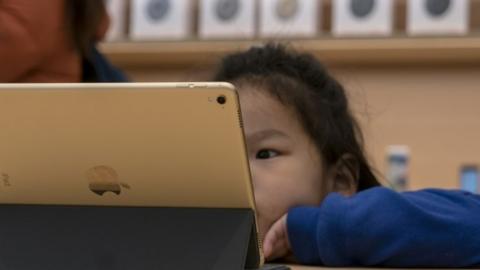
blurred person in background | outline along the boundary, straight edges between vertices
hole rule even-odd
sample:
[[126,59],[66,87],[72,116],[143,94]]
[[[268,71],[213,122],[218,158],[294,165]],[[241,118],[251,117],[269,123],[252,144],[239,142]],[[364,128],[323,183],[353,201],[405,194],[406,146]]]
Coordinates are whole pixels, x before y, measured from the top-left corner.
[[0,0],[0,82],[10,83],[15,82],[35,83],[58,82],[69,82],[122,81],[126,80],[125,76],[111,65],[95,48],[95,44],[102,39],[108,30],[109,18],[102,0],[53,0],[43,1],[21,0]]

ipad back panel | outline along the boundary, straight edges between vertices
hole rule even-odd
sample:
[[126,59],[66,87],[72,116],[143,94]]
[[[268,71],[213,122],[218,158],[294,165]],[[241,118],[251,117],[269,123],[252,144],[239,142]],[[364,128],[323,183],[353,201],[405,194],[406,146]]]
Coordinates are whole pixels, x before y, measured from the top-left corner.
[[249,208],[254,209],[254,202],[236,92],[231,85],[218,83],[189,84],[185,83],[168,83],[164,84],[92,84],[0,85],[0,203],[15,204],[118,205],[139,206]]

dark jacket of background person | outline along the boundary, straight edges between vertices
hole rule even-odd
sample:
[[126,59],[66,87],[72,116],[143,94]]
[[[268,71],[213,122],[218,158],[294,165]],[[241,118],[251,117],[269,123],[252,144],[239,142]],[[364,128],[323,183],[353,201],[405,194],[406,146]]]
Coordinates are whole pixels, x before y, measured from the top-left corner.
[[103,37],[108,27],[109,20],[102,0],[49,0],[45,1],[31,0],[0,0],[0,82],[80,82],[82,78],[82,69],[83,59],[90,50],[93,43]]

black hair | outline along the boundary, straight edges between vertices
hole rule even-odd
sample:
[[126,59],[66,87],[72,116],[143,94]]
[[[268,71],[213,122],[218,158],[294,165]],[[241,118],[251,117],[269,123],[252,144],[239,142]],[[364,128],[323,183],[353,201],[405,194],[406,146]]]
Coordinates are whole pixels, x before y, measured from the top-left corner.
[[261,47],[253,47],[246,51],[232,54],[225,57],[221,63],[219,69],[214,77],[215,81],[226,81],[234,84],[240,89],[244,86],[252,86],[257,90],[263,90],[286,106],[292,108],[306,132],[314,142],[326,166],[333,166],[346,155],[353,157],[355,163],[346,163],[347,167],[351,174],[358,177],[357,191],[380,185],[365,155],[363,137],[360,128],[349,107],[345,91],[342,85],[328,73],[325,67],[312,55],[305,53],[299,53],[281,44],[270,43]]
[[89,52],[99,27],[106,12],[104,0],[65,0],[66,25],[68,30],[72,44],[82,56],[89,56]]

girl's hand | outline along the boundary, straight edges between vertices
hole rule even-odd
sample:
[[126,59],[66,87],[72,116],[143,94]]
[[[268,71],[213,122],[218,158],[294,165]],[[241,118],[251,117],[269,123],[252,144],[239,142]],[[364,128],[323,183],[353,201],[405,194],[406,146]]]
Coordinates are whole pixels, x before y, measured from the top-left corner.
[[285,257],[291,254],[291,248],[288,237],[287,228],[287,214],[285,214],[271,226],[269,230],[266,234],[263,245],[265,260],[270,261]]

